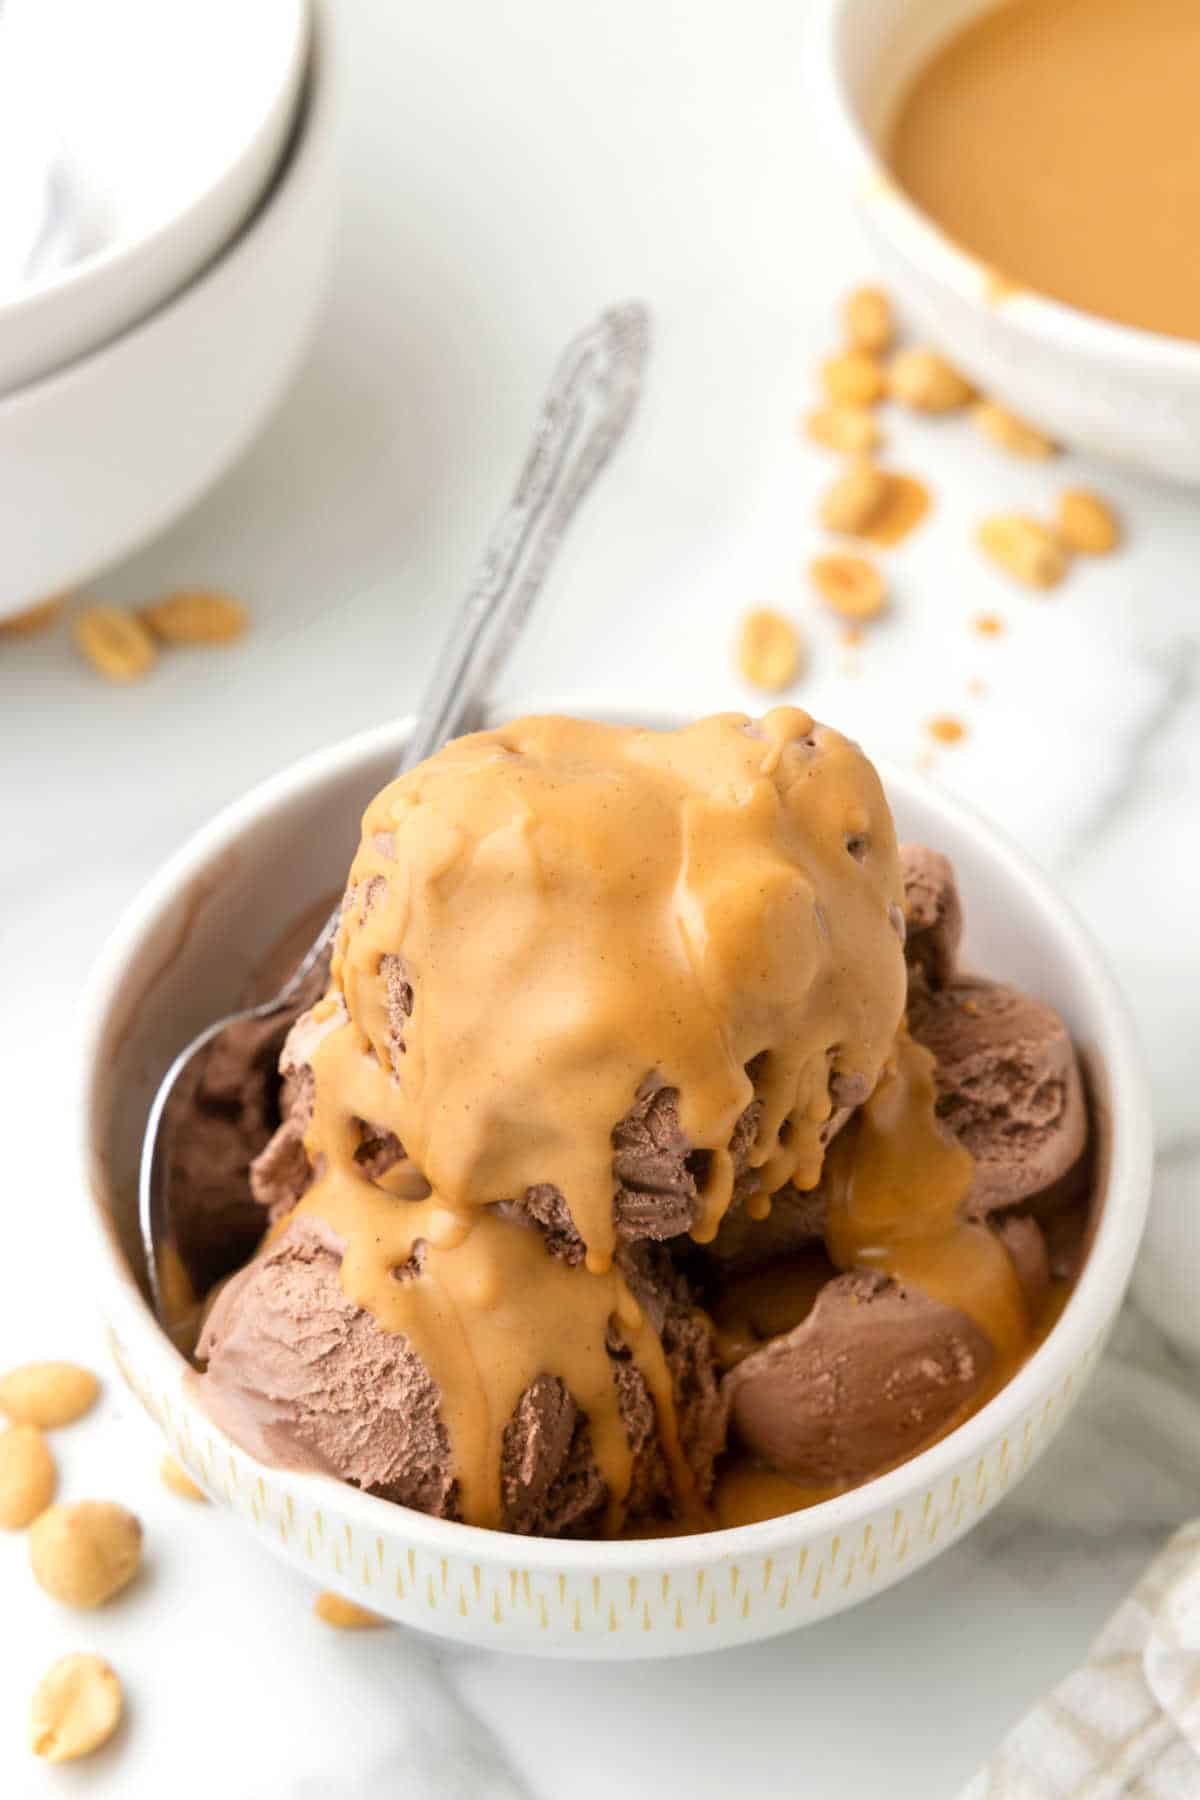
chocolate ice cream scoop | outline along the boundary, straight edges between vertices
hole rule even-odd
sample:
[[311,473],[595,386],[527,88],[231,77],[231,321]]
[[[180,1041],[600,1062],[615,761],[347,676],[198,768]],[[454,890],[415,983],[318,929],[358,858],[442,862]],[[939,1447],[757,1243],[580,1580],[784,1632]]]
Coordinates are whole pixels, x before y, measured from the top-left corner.
[[316,966],[295,996],[293,1009],[266,1019],[242,1017],[195,1058],[172,1093],[161,1131],[172,1196],[172,1213],[178,1252],[198,1291],[204,1291],[252,1253],[263,1231],[263,1214],[251,1195],[252,1167],[280,1123],[276,1066],[291,1022],[321,994],[328,977],[328,959]]
[[997,1217],[990,1224],[1008,1252],[1014,1266],[1031,1323],[1038,1321],[1048,1293],[1051,1279],[1051,1265],[1047,1239],[1038,1221],[1027,1215],[1010,1215]]
[[963,927],[963,914],[954,871],[947,857],[925,846],[906,844],[900,846],[900,862],[903,881],[906,928],[905,956],[911,972],[918,972],[931,986],[938,987],[950,979],[955,971]]
[[1087,1130],[1086,1109],[1078,1062],[1064,1023],[1049,1006],[1000,983],[960,976],[939,990],[914,989],[909,996],[909,1030],[934,1055],[938,1117],[975,1159],[975,1170],[963,1209],[967,1217],[982,1217],[994,1210],[1029,1202],[1053,1189],[1067,1177],[1083,1155]]
[[860,1482],[921,1449],[956,1420],[985,1386],[994,1356],[986,1336],[965,1314],[881,1275],[851,1272],[826,1284],[803,1323],[742,1360],[724,1377],[732,1430],[744,1448],[787,1477],[805,1486]]
[[382,792],[368,808],[344,903],[333,976],[349,1019],[316,1053],[317,1091],[341,1088],[379,1089],[377,1112],[452,1211],[556,1193],[595,1270],[603,1270],[621,1236],[714,1235],[737,1178],[738,1126],[755,1107],[745,1159],[767,1194],[792,1177],[809,1186],[818,1178],[829,1113],[871,1091],[904,1004],[899,875],[892,823],[874,772],[856,747],[796,709],[778,708],[759,723],[727,714],[669,734],[538,717],[459,740]]
[[[439,1386],[403,1334],[390,1331],[346,1296],[339,1273],[345,1247],[320,1219],[297,1214],[268,1248],[223,1288],[206,1323],[197,1354],[208,1363],[203,1393],[209,1413],[241,1443],[271,1463],[328,1472],[382,1497],[440,1516],[461,1517],[460,1489]],[[592,1422],[561,1375],[540,1372],[525,1384],[504,1427],[500,1453],[500,1520],[505,1529],[549,1535],[583,1535],[603,1528],[612,1498],[596,1455]],[[707,1492],[724,1430],[709,1329],[667,1261],[651,1251],[625,1266],[626,1291],[651,1318],[669,1368],[680,1447],[700,1496]],[[634,1520],[673,1511],[678,1501],[659,1411],[615,1317],[605,1332],[614,1417],[623,1436],[629,1468],[623,1515]],[[431,1254],[424,1245],[397,1278],[404,1283],[429,1280]],[[561,1270],[558,1279],[585,1289],[598,1280],[583,1270]],[[551,1368],[561,1347],[548,1327],[544,1354]],[[531,1229],[511,1223],[506,1229],[536,1243]],[[605,1423],[595,1408],[595,1430]]]
[[383,1332],[371,1316],[348,1299],[339,1280],[343,1246],[319,1219],[297,1217],[266,1250],[225,1285],[210,1312],[197,1351],[208,1366],[203,1395],[210,1414],[250,1451],[275,1465],[315,1469],[429,1513],[446,1514],[452,1509],[448,1437],[438,1415],[436,1387],[403,1338]]

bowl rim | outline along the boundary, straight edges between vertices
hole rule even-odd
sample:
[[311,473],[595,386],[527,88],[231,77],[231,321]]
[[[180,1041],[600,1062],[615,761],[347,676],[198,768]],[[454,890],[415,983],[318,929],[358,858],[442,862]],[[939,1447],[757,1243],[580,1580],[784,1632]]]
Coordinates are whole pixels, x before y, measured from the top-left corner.
[[[608,1540],[525,1537],[432,1517],[360,1491],[334,1477],[288,1468],[287,1479],[316,1506],[335,1504],[366,1531],[415,1535],[433,1550],[488,1562],[515,1557],[530,1570],[590,1572],[600,1563],[634,1571],[773,1552],[796,1539],[845,1531],[864,1516],[896,1505],[994,1444],[1032,1402],[1087,1356],[1112,1321],[1128,1284],[1149,1203],[1153,1119],[1146,1068],[1130,1011],[1091,932],[1026,852],[975,809],[919,774],[873,758],[886,791],[906,791],[950,821],[959,835],[972,838],[1026,890],[1091,989],[1099,1026],[1096,1048],[1106,1066],[1111,1144],[1108,1198],[1086,1265],[1058,1321],[1016,1375],[986,1406],[933,1445],[886,1473],[814,1506],[764,1521],[688,1535]],[[93,1256],[102,1259],[105,1312],[119,1314],[150,1343],[156,1363],[172,1369],[180,1389],[191,1366],[160,1328],[103,1216],[93,1181],[96,1090],[107,1021],[120,997],[125,968],[163,908],[261,816],[393,748],[398,752],[413,723],[411,716],[368,728],[298,758],[227,805],[187,838],[128,904],[93,965],[80,1002],[76,1096],[77,1155]],[[574,712],[597,719],[670,728],[693,716],[682,708],[622,706],[607,695],[530,696],[530,703],[489,709],[489,717],[515,717],[535,711]],[[259,1462],[201,1412],[206,1427],[266,1480],[278,1480],[281,1468]],[[186,1405],[201,1411],[193,1395],[185,1392]]]
[[855,178],[854,199],[880,221],[907,257],[973,305],[983,305],[1066,354],[1086,353],[1106,362],[1123,362],[1138,369],[1152,367],[1161,374],[1195,378],[1200,372],[1200,342],[1106,319],[1014,282],[1001,299],[988,294],[989,283],[1000,273],[962,247],[912,201],[896,180],[859,119],[838,66],[837,43],[841,17],[864,0],[815,0],[807,26],[809,88],[823,131]]
[[328,17],[328,0],[309,0],[299,81],[283,140],[269,177],[239,225],[190,278],[166,294],[159,303],[89,348],[83,349],[58,366],[0,395],[0,421],[7,422],[57,399],[76,382],[93,379],[106,363],[118,364],[137,340],[151,335],[182,309],[203,306],[210,292],[223,281],[231,267],[258,253],[261,241],[271,235],[282,208],[309,185],[312,170],[335,132],[336,113],[331,72],[331,29]]
[[[298,107],[303,106],[303,93],[312,44],[313,21],[309,0],[290,0],[292,16],[283,57],[279,59],[269,104],[260,108],[253,130],[232,160],[222,163],[195,188],[183,208],[159,219],[151,228],[135,238],[120,238],[61,270],[53,271],[0,304],[0,330],[30,318],[43,306],[63,307],[87,296],[89,287],[141,273],[147,260],[178,239],[182,229],[206,209],[278,128],[279,148],[245,210],[225,239],[210,245],[184,288],[203,275],[209,263],[222,255],[227,244],[235,241],[271,192],[279,163],[288,157]],[[94,344],[82,346],[68,361],[21,382],[6,392],[17,395],[98,350],[167,303],[182,289],[178,285],[167,292],[149,315],[138,313]]]

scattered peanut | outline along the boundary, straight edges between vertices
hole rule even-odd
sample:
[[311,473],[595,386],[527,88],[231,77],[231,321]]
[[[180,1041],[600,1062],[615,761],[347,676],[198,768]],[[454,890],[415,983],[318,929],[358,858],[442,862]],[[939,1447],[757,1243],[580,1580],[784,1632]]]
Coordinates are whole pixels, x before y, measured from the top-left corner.
[[206,1503],[208,1497],[174,1458],[165,1454],[160,1465],[160,1476],[165,1486],[178,1496],[196,1502]]
[[16,1424],[0,1433],[0,1528],[11,1530],[21,1529],[33,1522],[50,1505],[57,1482],[57,1473],[53,1457],[41,1430],[34,1424]]
[[1054,532],[1033,518],[1016,514],[992,516],[979,526],[978,537],[982,549],[996,564],[1017,580],[1028,586],[1045,589],[1055,586],[1065,577],[1069,564],[1068,554]]
[[46,1592],[65,1605],[87,1610],[104,1604],[131,1581],[141,1564],[142,1529],[137,1517],[115,1503],[86,1501],[52,1506],[37,1519],[29,1534],[30,1561],[35,1578]]
[[52,625],[62,613],[65,603],[65,595],[59,594],[47,598],[0,620],[0,636],[18,637],[32,635]]
[[324,1622],[339,1629],[348,1629],[352,1630],[378,1628],[388,1623],[385,1619],[330,1590],[320,1592],[315,1601],[313,1610],[316,1616]]
[[939,414],[962,408],[971,400],[973,393],[971,386],[948,361],[932,350],[921,348],[900,350],[891,360],[887,373],[887,385],[890,396],[916,411]]
[[877,566],[864,558],[846,553],[827,553],[812,559],[809,572],[814,588],[826,605],[843,618],[860,621],[870,620],[880,615],[886,607],[886,589],[883,577]]
[[795,679],[801,664],[801,641],[798,631],[791,621],[776,611],[764,608],[751,611],[744,619],[737,646],[737,661],[743,675],[754,686],[773,692],[785,688]]
[[47,1429],[61,1427],[79,1418],[91,1408],[98,1394],[98,1381],[90,1370],[65,1362],[45,1362],[24,1365],[10,1371],[0,1379],[0,1411],[14,1422],[35,1424]]
[[142,607],[140,617],[155,636],[168,643],[185,644],[226,642],[238,638],[246,630],[247,614],[240,602],[223,593],[206,590],[181,590]]
[[937,715],[927,721],[927,730],[930,736],[945,746],[957,745],[966,737],[966,727],[960,720],[950,715]]
[[850,454],[863,454],[877,448],[882,440],[882,433],[875,415],[864,405],[830,404],[813,410],[805,419],[805,430],[810,439],[824,447]]
[[1120,525],[1114,510],[1097,495],[1087,490],[1067,490],[1060,495],[1057,512],[1057,534],[1070,550],[1085,554],[1105,554],[1115,549],[1120,541]]
[[875,357],[863,350],[847,350],[827,358],[821,368],[822,383],[829,400],[836,405],[871,406],[881,401],[887,388],[883,368]]
[[885,291],[875,287],[865,286],[852,291],[846,299],[843,310],[843,320],[848,344],[853,348],[879,354],[889,348],[893,340],[895,327],[891,302]]
[[99,605],[83,609],[76,617],[74,630],[77,645],[89,662],[108,679],[123,683],[139,679],[147,673],[157,659],[157,650],[147,627],[133,612],[116,606]]
[[828,530],[851,535],[860,533],[879,516],[888,498],[889,478],[885,472],[869,460],[860,459],[849,466],[827,491],[819,506],[818,516],[822,525]]
[[1034,460],[1045,460],[1057,454],[1058,446],[1047,435],[994,401],[981,400],[972,407],[972,419],[979,430],[999,447],[1013,454]]
[[71,1761],[89,1755],[107,1742],[116,1729],[122,1714],[122,1693],[116,1673],[104,1659],[88,1653],[64,1656],[49,1669],[35,1691],[30,1712],[29,1739],[32,1752],[52,1763]]

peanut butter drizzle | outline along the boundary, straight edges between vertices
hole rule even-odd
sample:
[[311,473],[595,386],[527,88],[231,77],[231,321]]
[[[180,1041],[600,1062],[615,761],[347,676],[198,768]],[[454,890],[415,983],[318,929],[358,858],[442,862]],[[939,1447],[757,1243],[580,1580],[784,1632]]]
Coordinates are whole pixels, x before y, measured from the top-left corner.
[[[346,1294],[410,1343],[439,1387],[464,1520],[499,1525],[503,1433],[523,1392],[538,1375],[560,1376],[588,1420],[593,1452],[609,1493],[609,1531],[619,1528],[632,1465],[606,1341],[614,1326],[647,1383],[680,1506],[693,1486],[675,1428],[671,1380],[661,1344],[615,1263],[613,1133],[648,1076],[677,1092],[680,1124],[692,1149],[709,1153],[694,1237],[711,1239],[733,1192],[732,1132],[752,1098],[761,1104],[749,1160],[762,1194],[819,1179],[832,1078],[873,1085],[888,1056],[903,1003],[904,973],[898,930],[901,885],[893,827],[877,776],[855,746],[794,708],[777,708],[758,725],[731,713],[670,734],[540,717],[460,740],[382,791],[367,809],[335,949],[325,1031],[311,1058],[316,1101],[305,1144],[317,1177],[298,1206],[325,1219],[346,1245],[341,1277]],[[587,1250],[586,1265],[572,1267],[548,1255],[539,1233],[488,1209],[542,1183],[559,1188]],[[398,1137],[408,1157],[398,1193],[370,1180],[357,1160],[364,1124]],[[398,956],[414,997],[399,1039],[384,963]]]
[[877,1269],[968,1315],[990,1339],[996,1358],[984,1399],[1011,1377],[1030,1348],[1030,1323],[1015,1269],[1005,1247],[984,1225],[963,1221],[959,1212],[972,1178],[973,1160],[936,1123],[933,1055],[901,1030],[896,1041],[894,1060],[868,1101],[830,1148],[828,1175],[830,1199],[825,1236],[829,1256],[840,1269]]

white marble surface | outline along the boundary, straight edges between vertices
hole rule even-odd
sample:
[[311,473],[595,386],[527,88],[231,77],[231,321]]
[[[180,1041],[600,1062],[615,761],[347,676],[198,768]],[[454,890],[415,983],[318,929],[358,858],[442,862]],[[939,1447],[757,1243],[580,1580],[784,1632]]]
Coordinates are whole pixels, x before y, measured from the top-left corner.
[[[60,635],[0,649],[0,754],[6,823],[0,890],[6,1225],[0,1364],[44,1353],[104,1363],[84,1265],[71,1257],[74,1184],[56,1171],[75,999],[90,958],[121,905],[186,833],[250,782],[311,747],[407,706],[513,471],[557,345],[608,299],[636,293],[653,302],[659,338],[636,435],[586,513],[508,686],[514,698],[575,693],[707,707],[752,702],[730,671],[729,639],[746,604],[776,604],[804,618],[813,658],[799,696],[877,751],[911,762],[931,711],[958,712],[971,734],[934,772],[990,811],[1050,866],[1109,947],[1144,1031],[1153,1074],[1164,1183],[1186,1198],[1200,1180],[1196,797],[1200,760],[1195,499],[1099,469],[1008,463],[955,424],[895,426],[894,458],[936,487],[935,515],[891,560],[897,607],[851,666],[799,579],[826,463],[793,436],[838,291],[865,270],[804,108],[797,4],[611,0],[603,9],[451,0],[425,10],[362,0],[340,17],[346,177],[344,245],[327,320],[303,377],[258,446],[189,518],[94,590],[134,601],[176,582],[226,583],[253,605],[254,636],[229,656],[180,654],[131,692],[100,684]],[[310,1595],[211,1508],[191,1508],[159,1487],[150,1430],[111,1377],[102,1412],[59,1438],[64,1494],[123,1496],[146,1519],[150,1567],[126,1601],[93,1618],[63,1616],[33,1590],[20,1538],[0,1542],[0,1794],[463,1797],[656,1795],[951,1796],[1021,1708],[1069,1667],[1159,1543],[1200,1501],[1198,1381],[1145,1320],[1130,1314],[1079,1416],[1035,1473],[972,1538],[900,1588],[817,1630],[745,1652],[659,1666],[586,1668],[445,1652],[397,1631],[342,1638],[310,1619]],[[1010,589],[976,560],[969,531],[984,509],[1048,503],[1057,484],[1089,478],[1122,503],[1130,547],[1040,603]],[[131,1717],[119,1740],[87,1769],[45,1771],[23,1749],[26,1696],[45,1662],[76,1646],[109,1654],[127,1681]],[[967,624],[980,607],[1003,611],[1010,631],[985,643]]]

